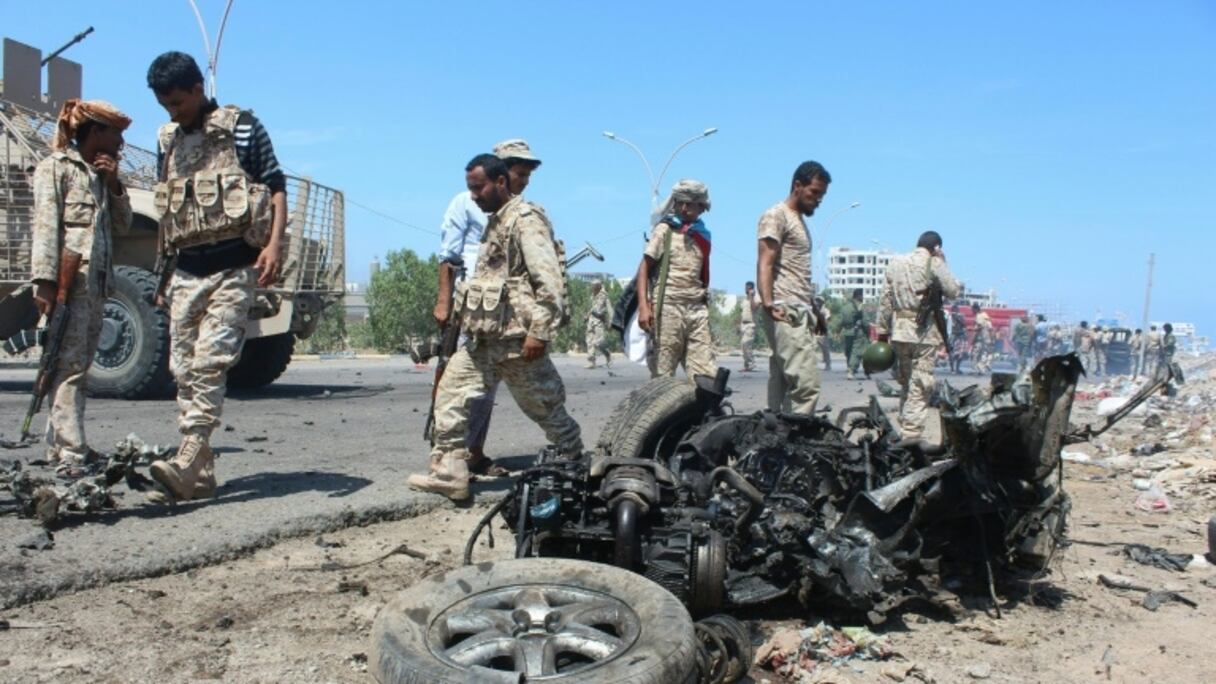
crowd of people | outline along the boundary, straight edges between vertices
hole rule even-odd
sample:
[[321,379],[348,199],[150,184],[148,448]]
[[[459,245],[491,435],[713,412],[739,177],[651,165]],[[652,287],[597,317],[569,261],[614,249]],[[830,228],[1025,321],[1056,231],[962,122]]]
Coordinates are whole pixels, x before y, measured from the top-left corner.
[[[228,372],[240,356],[256,286],[269,287],[280,277],[286,210],[285,179],[264,126],[246,109],[220,105],[205,95],[202,72],[191,56],[170,51],[153,60],[146,82],[171,119],[158,132],[158,180],[155,190],[161,282],[155,299],[169,311],[172,371],[177,383],[179,447],[171,459],[154,461],[149,470],[161,488],[152,498],[179,501],[214,497],[217,479],[209,438],[220,422]],[[435,389],[429,470],[408,476],[408,486],[459,501],[469,499],[471,477],[504,473],[483,451],[499,382],[504,382],[521,409],[565,458],[584,457],[582,430],[566,409],[565,387],[550,357],[550,343],[571,315],[564,251],[545,209],[523,196],[541,162],[525,140],[510,138],[464,165],[464,190],[452,199],[443,218],[435,322],[461,335]],[[129,118],[107,102],[70,100],[62,107],[53,153],[40,162],[35,175],[34,270],[35,302],[45,315],[57,302],[61,249],[70,248],[84,256],[66,304],[72,313],[55,371],[45,440],[51,461],[70,464],[91,458],[84,430],[84,378],[99,342],[103,302],[112,289],[112,231],[129,230],[132,208],[116,168]],[[808,160],[796,166],[786,195],[760,214],[756,231],[756,281],[747,283],[740,322],[744,372],[754,371],[756,329],[762,330],[769,347],[767,407],[774,411],[812,416],[820,395],[819,357],[831,369],[826,340],[830,310],[814,291],[811,274],[812,240],[806,222],[823,201],[832,179],[822,164]],[[711,233],[703,217],[711,208],[709,189],[698,180],[680,180],[656,214],[637,269],[632,323],[645,342],[645,359],[652,377],[715,375],[719,368],[709,326]],[[951,341],[950,367],[957,372],[966,348],[975,372],[988,372],[997,349],[993,322],[977,305],[969,346],[960,308],[950,310],[951,329],[925,321],[923,293],[935,287],[947,300],[960,296],[963,287],[947,268],[941,235],[929,230],[918,237],[915,250],[891,259],[875,323],[878,342],[889,343],[901,389],[899,428],[907,439],[922,435],[938,352]],[[837,311],[849,378],[855,377],[870,336],[859,289]],[[607,339],[613,308],[602,285],[595,282],[586,324],[587,365],[613,361]],[[1021,320],[1012,338],[1022,361],[1060,351],[1063,337],[1040,317],[1037,325]],[[1103,372],[1108,332],[1082,323],[1071,343],[1095,374]],[[1131,344],[1155,362],[1169,361],[1176,345],[1170,325],[1136,334]]]

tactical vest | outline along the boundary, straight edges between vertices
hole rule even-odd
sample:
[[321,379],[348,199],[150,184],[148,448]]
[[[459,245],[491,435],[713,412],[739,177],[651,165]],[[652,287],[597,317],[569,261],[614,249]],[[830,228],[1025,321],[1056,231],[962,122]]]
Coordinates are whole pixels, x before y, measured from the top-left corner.
[[553,236],[552,226],[543,210],[538,206],[521,200],[523,206],[517,208],[501,224],[503,243],[486,239],[491,236],[489,226],[484,234],[477,267],[473,279],[458,284],[455,299],[458,314],[463,320],[463,328],[474,337],[512,338],[526,335],[531,322],[526,318],[536,299],[527,271],[517,275],[510,274],[512,255],[520,253],[519,234],[516,224],[521,217],[534,213],[541,219],[549,230],[560,272],[557,314],[552,326],[554,333],[569,321],[569,294],[564,243]]
[[236,154],[235,131],[241,112],[237,107],[227,106],[212,111],[198,130],[186,134],[174,122],[159,128],[158,139],[164,156],[160,182],[155,186],[155,206],[164,228],[164,243],[173,250],[239,238],[258,248],[264,247],[268,242],[271,222],[270,192],[266,185],[256,182],[241,168]]

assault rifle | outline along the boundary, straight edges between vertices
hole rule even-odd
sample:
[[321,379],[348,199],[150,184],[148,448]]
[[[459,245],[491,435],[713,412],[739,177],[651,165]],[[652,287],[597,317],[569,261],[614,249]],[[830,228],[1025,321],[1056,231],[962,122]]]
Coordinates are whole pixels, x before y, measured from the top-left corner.
[[68,325],[68,297],[71,290],[82,259],[80,254],[64,247],[61,254],[58,277],[56,298],[51,307],[44,346],[40,359],[38,372],[33,386],[30,404],[21,429],[21,441],[27,440],[30,435],[29,430],[34,416],[40,409],[54,379],[59,353]]
[[[416,363],[423,363],[433,356],[438,357],[431,397],[431,403],[424,429],[424,439],[433,446],[434,442],[433,436],[435,403],[438,387],[446,369],[447,362],[457,350],[461,325],[454,312],[454,301],[449,300],[449,320],[441,326],[438,346],[412,355]],[[565,261],[567,270],[589,256],[603,262],[604,258],[590,243],[585,243],[585,247]]]
[[947,328],[944,310],[944,295],[941,284],[930,272],[928,285],[922,292],[922,297],[917,309],[916,322],[919,330],[924,330],[930,322],[930,318],[937,329],[946,348],[948,358],[952,353],[952,348],[950,340],[947,334]]

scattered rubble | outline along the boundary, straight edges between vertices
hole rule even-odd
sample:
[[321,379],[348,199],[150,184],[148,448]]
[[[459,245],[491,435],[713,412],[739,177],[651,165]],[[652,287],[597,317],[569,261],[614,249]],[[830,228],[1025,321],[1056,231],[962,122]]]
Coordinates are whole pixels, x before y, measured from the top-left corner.
[[112,489],[121,482],[133,491],[146,491],[154,486],[152,480],[139,472],[138,467],[148,465],[154,460],[166,457],[172,453],[172,448],[159,445],[149,445],[132,432],[117,443],[114,452],[107,456],[93,451],[84,462],[62,467],[53,476],[36,474],[16,460],[0,471],[0,490],[8,490],[16,503],[14,507],[19,516],[33,518],[46,527],[53,526],[67,511],[89,513],[118,507]]
[[821,622],[814,626],[802,629],[784,628],[777,631],[756,651],[754,664],[796,681],[813,673],[817,667],[827,665],[839,667],[853,660],[885,661],[896,655],[887,638],[875,634],[865,627],[851,627],[835,628]]

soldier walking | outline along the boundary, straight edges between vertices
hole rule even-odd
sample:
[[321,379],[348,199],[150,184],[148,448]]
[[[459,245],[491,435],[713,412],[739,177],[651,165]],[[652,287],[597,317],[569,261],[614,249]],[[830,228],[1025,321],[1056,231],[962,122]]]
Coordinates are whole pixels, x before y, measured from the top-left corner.
[[269,287],[280,278],[283,237],[287,218],[285,177],[277,161],[269,135],[252,113],[234,106],[222,106],[205,95],[201,71],[192,57],[180,52],[166,52],[152,61],[146,81],[172,120],[158,131],[158,164],[160,180],[156,187],[156,209],[161,215],[160,247],[162,273],[173,263],[167,292],[158,292],[158,303],[167,300],[170,309],[171,369],[178,385],[179,429],[184,438],[172,461],[156,461],[149,467],[152,475],[177,501],[213,497],[216,486],[210,436],[219,422],[226,389],[227,374],[240,356],[256,286]]
[[[711,235],[700,217],[711,205],[707,187],[698,181],[686,179],[677,182],[662,208],[638,269],[638,324],[654,338],[652,377],[674,376],[678,366],[683,365],[689,378],[699,375],[715,376],[717,368],[709,325],[708,294]],[[658,292],[651,292],[652,279]]]
[[861,353],[865,346],[865,342],[868,338],[862,307],[864,296],[863,290],[858,288],[853,291],[851,299],[845,302],[841,310],[841,326],[844,351],[847,367],[847,379],[854,379],[861,362]]
[[974,335],[972,349],[972,369],[977,374],[985,374],[991,372],[991,362],[994,351],[994,332],[991,320],[987,313],[982,311],[978,304],[972,304],[972,311],[974,315]]
[[542,208],[510,192],[508,165],[496,155],[483,154],[473,158],[466,167],[466,183],[475,203],[489,215],[474,277],[457,289],[455,301],[468,340],[449,361],[435,397],[434,443],[428,473],[409,475],[408,484],[414,489],[442,494],[455,502],[470,498],[467,440],[470,404],[504,380],[523,413],[543,428],[547,438],[568,458],[580,458],[583,447],[580,428],[566,411],[564,384],[549,356],[548,346],[563,321],[565,310],[565,283],[551,225]]
[[587,368],[595,368],[598,356],[602,354],[605,358],[605,367],[611,367],[612,357],[606,335],[606,329],[610,322],[611,307],[607,294],[604,290],[602,283],[596,281],[591,284],[592,301],[586,324],[586,345],[588,356]]
[[1144,346],[1144,341],[1142,329],[1136,328],[1133,334],[1129,341],[1129,348],[1131,356],[1131,370],[1133,377],[1138,376],[1141,370],[1141,356]]
[[1076,352],[1082,361],[1083,367],[1087,372],[1096,376],[1097,372],[1097,365],[1094,353],[1093,333],[1089,328],[1087,321],[1081,321],[1078,329],[1074,332],[1073,347]]
[[770,410],[805,415],[813,414],[819,394],[820,380],[816,356],[817,347],[811,283],[811,238],[803,217],[812,215],[825,196],[831,181],[829,172],[819,162],[807,161],[799,165],[793,175],[788,196],[764,212],[758,223],[758,268],[757,281],[761,306],[760,319],[771,348],[767,402]]
[[956,301],[951,307],[949,323],[949,331],[951,343],[951,349],[949,361],[950,373],[961,374],[961,364],[967,353],[967,335],[965,318],[959,305]]
[[754,354],[756,330],[755,323],[755,310],[757,306],[757,301],[754,282],[748,280],[745,284],[745,295],[741,307],[740,325],[741,349],[743,360],[743,372],[755,372],[755,361]]
[[1107,349],[1108,332],[1103,330],[1102,326],[1098,325],[1093,328],[1093,355],[1095,362],[1095,375],[1104,377],[1107,373],[1106,353]]
[[1146,337],[1146,350],[1144,374],[1149,377],[1154,377],[1158,369],[1162,348],[1162,337],[1156,325],[1150,325],[1150,329]]
[[[448,325],[456,283],[470,280],[475,274],[483,234],[488,220],[486,214],[475,204],[469,190],[457,194],[450,202],[441,226],[441,237],[438,294],[433,316],[441,327]],[[474,400],[469,410],[467,447],[471,457],[469,468],[472,474],[495,477],[507,475],[506,469],[494,464],[484,451],[498,386],[496,382],[488,392]],[[525,139],[510,139],[497,144],[492,151],[508,165],[510,191],[514,195],[522,195],[529,184],[531,176],[542,163],[533,153]]]
[[901,387],[899,422],[903,439],[919,438],[923,433],[928,407],[928,396],[934,385],[933,373],[938,349],[945,341],[931,319],[918,326],[917,317],[923,293],[936,282],[946,298],[958,297],[962,287],[947,268],[940,235],[932,230],[921,235],[913,252],[892,259],[887,269],[877,322],[879,341],[890,341],[898,360],[898,377]]
[[1161,343],[1160,359],[1157,366],[1159,370],[1162,364],[1167,366],[1172,364],[1176,351],[1177,345],[1177,341],[1173,331],[1172,323],[1165,323],[1163,326],[1164,335],[1162,336]]
[[36,306],[41,314],[48,315],[57,299],[61,252],[66,248],[83,256],[67,298],[67,325],[47,396],[52,399],[46,429],[47,460],[68,467],[85,462],[90,452],[84,428],[86,375],[98,346],[104,302],[112,290],[112,232],[129,230],[131,221],[130,199],[118,177],[118,155],[124,143],[123,134],[132,121],[107,102],[69,99],[62,105],[52,146],[54,151],[38,163],[34,176],[34,211],[32,253],[32,279]]

